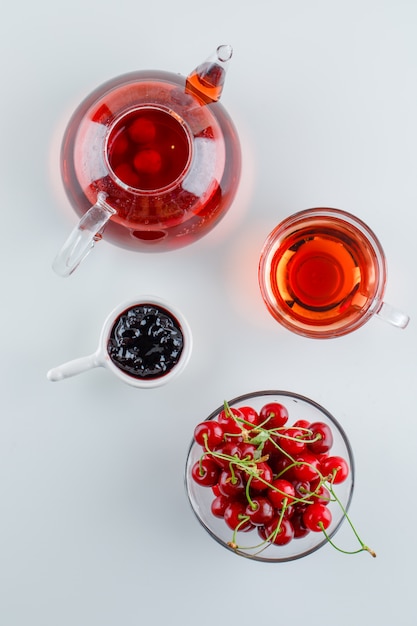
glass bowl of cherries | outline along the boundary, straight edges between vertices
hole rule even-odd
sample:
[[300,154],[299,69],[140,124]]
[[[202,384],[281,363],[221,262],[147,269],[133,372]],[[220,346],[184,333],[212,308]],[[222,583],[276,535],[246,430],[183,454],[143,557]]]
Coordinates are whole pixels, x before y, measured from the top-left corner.
[[[354,459],[349,441],[342,427],[327,410],[309,398],[285,391],[266,390],[246,394],[225,402],[215,410],[203,421],[196,425],[186,461],[185,482],[189,502],[199,522],[215,540],[230,551],[253,560],[269,562],[284,562],[300,558],[312,553],[328,543],[340,551],[350,554],[366,551],[375,556],[374,552],[362,542],[348,514],[354,486]],[[343,522],[350,525],[355,541],[354,549],[345,550],[335,544],[333,537]]]

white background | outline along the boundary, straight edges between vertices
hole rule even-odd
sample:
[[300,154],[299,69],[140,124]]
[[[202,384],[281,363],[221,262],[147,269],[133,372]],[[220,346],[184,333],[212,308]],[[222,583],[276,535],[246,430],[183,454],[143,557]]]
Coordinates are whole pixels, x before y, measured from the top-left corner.
[[[252,623],[415,625],[416,502],[417,308],[415,245],[417,198],[417,3],[413,0],[292,0],[231,0],[151,2],[98,0],[61,2],[23,0],[3,8],[0,30],[1,95],[0,152],[2,234],[1,255],[0,622],[6,626],[128,626],[177,622],[202,626]],[[235,48],[222,100],[240,132],[243,154],[243,174],[238,196],[226,218],[211,234],[188,248],[167,254],[138,254],[101,242],[75,274],[66,280],[51,272],[52,259],[76,221],[64,195],[59,175],[59,145],[67,120],[78,102],[105,79],[136,69],[160,69],[187,74],[223,42]],[[376,560],[365,554],[345,557],[328,546],[304,559],[278,566],[251,562],[221,548],[203,531],[189,508],[183,488],[183,465],[194,426],[227,398],[265,388],[292,390],[310,397],[328,408],[346,429],[355,453],[357,476],[351,515],[362,537],[379,553]],[[337,340],[310,340],[293,335],[274,322],[261,301],[257,284],[257,264],[261,245],[271,229],[288,214],[312,206],[333,206],[355,213],[369,224],[384,245],[388,261],[387,301],[410,314],[411,325],[403,332],[375,318],[354,334]],[[180,307],[193,329],[194,351],[187,370],[168,387],[147,391],[130,388],[101,368],[56,384],[45,379],[48,368],[95,350],[104,317],[122,300],[152,292]],[[345,527],[336,537],[346,547],[354,544]]]

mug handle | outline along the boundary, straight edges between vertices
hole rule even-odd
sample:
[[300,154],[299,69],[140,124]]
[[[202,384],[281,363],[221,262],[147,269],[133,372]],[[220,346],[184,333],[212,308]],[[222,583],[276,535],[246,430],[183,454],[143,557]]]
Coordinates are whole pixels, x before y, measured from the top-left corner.
[[73,230],[54,260],[52,267],[57,274],[63,277],[69,277],[93,248],[95,242],[100,238],[98,235],[116,211],[106,203],[107,196],[104,192],[100,192],[97,197],[97,201],[83,216],[76,227]]
[[407,326],[410,320],[409,316],[401,311],[398,310],[389,304],[384,302],[383,302],[380,307],[376,312],[376,315],[381,319],[387,322],[396,327],[403,329]]

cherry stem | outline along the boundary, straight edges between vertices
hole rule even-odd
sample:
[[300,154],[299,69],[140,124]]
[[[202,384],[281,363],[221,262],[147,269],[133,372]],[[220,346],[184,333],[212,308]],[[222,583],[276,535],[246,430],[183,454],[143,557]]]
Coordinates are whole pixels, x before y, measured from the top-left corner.
[[[352,555],[360,553],[364,551],[369,552],[374,558],[378,555],[370,548],[361,542],[361,548],[353,551],[348,551],[341,548],[335,544],[327,533],[322,522],[319,522],[318,526],[320,527],[326,539],[330,544],[334,548],[338,551],[344,554]],[[353,528],[356,537],[357,535]]]
[[232,543],[238,547],[236,543],[236,537],[237,533],[242,526],[247,523],[250,518],[246,515],[242,515],[241,517],[241,521],[237,524],[233,532],[232,541]]
[[250,495],[250,485],[254,476],[250,475],[247,481],[246,487],[245,490],[245,494],[248,502],[252,509],[255,510],[256,508],[256,506],[252,499]]
[[[345,508],[340,500],[334,491],[333,485],[329,483],[329,490],[331,494],[341,509],[345,518],[350,526],[353,532],[361,546],[361,549],[353,553],[353,554],[358,552],[365,551],[369,552],[373,557],[376,557],[376,553],[370,548],[365,544],[359,536]],[[322,529],[327,539],[328,537],[323,527]],[[335,545],[331,542],[330,540],[331,545]]]
[[245,521],[250,518],[242,519],[242,522],[237,526],[233,535],[232,542],[229,542],[229,546],[236,550],[247,551],[259,550],[253,555],[255,556],[259,555],[266,549],[270,546],[272,540],[272,543],[280,531],[282,522],[287,506],[287,498],[283,501],[284,505],[279,518],[277,525],[271,534],[266,537],[264,541],[254,546],[239,546],[236,542],[236,534],[239,526]]

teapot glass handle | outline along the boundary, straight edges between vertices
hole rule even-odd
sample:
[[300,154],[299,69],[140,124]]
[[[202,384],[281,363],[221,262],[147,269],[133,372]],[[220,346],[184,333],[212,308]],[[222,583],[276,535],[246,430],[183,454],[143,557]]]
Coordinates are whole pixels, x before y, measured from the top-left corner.
[[104,192],[100,192],[97,198],[97,202],[86,212],[72,232],[55,258],[52,266],[54,271],[60,276],[65,277],[71,275],[81,262],[89,253],[98,239],[98,235],[116,211],[105,202],[107,196]]

